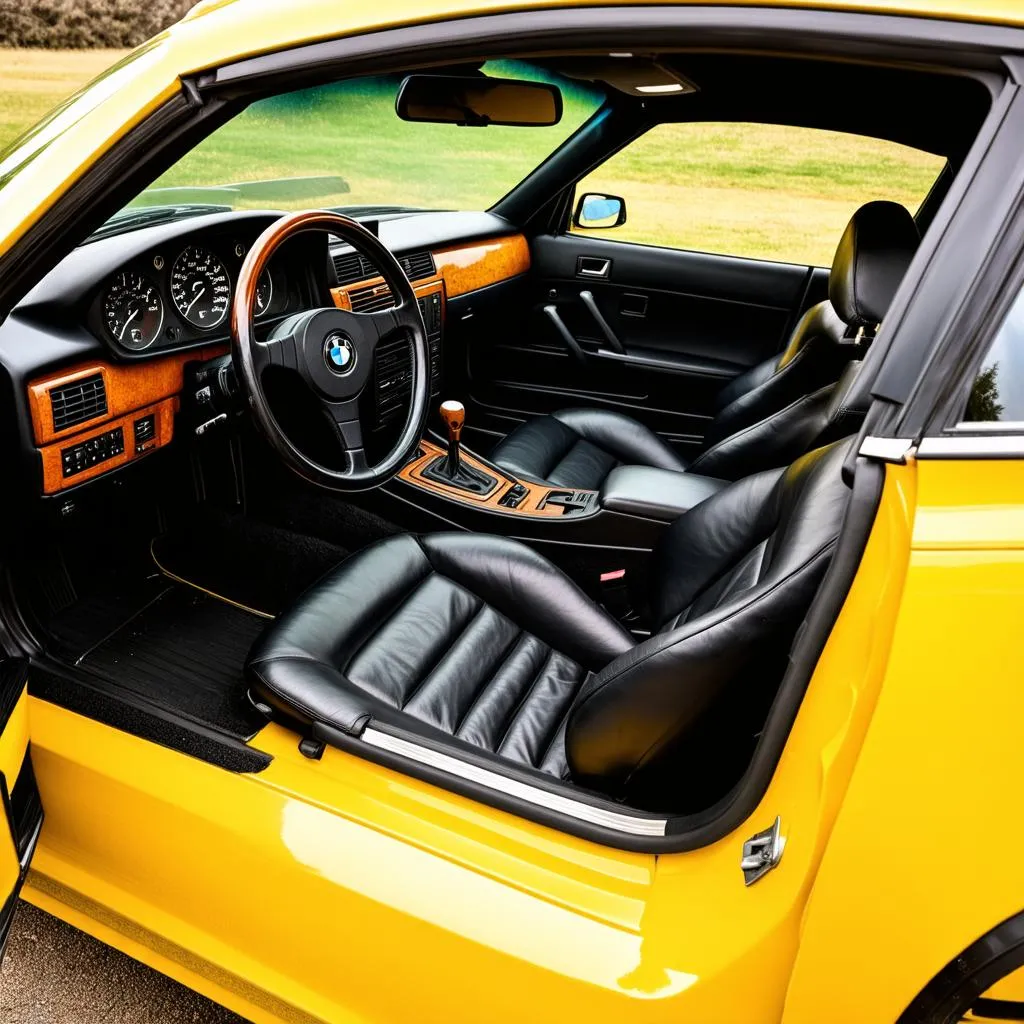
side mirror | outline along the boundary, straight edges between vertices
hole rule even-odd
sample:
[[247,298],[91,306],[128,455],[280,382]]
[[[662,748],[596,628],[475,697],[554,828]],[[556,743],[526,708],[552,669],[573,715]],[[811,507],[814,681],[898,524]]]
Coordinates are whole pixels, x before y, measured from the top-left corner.
[[618,227],[625,223],[627,217],[625,200],[620,197],[594,193],[584,193],[578,200],[573,217],[573,224],[580,229],[606,229]]

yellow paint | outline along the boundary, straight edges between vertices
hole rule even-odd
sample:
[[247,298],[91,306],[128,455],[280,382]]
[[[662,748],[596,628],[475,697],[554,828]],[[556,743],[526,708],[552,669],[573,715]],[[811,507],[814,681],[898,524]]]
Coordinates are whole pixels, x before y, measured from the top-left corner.
[[[611,850],[538,826],[329,748],[319,763],[300,756],[295,734],[270,726],[254,742],[275,759],[258,775],[234,775],[39,701],[32,701],[33,757],[48,815],[26,897],[259,1022],[375,1020],[502,1021],[580,1019],[646,1021],[711,1020],[778,1021],[810,886],[877,694],[890,638],[883,627],[865,644],[864,622],[890,622],[901,591],[912,478],[891,479],[861,570],[832,635],[764,803],[741,830],[709,848],[659,857]],[[739,869],[741,842],[781,813],[789,843],[781,866],[756,886],[745,889]]]
[[[6,771],[29,732],[47,817],[27,897],[260,1023],[324,1021],[720,1021],[890,1021],[951,956],[1022,904],[1015,854],[1024,844],[1024,822],[1012,812],[1023,784],[1018,732],[1024,706],[1019,649],[1024,573],[1021,465],[959,462],[893,467],[862,565],[815,673],[768,791],[749,821],[721,842],[691,853],[654,856],[612,851],[515,818],[331,749],[316,763],[299,755],[294,734],[270,726],[254,742],[275,759],[260,775],[232,774],[34,699],[23,701],[0,741],[0,763]],[[178,90],[178,76],[238,58],[334,35],[455,15],[559,6],[558,0],[487,0],[425,9],[420,0],[293,3],[222,0],[206,4],[69,104],[21,148],[0,156],[0,253],[6,250],[104,151]],[[834,2],[836,8],[1024,23],[1022,5],[1007,0]],[[748,890],[738,870],[742,841],[781,814],[788,845],[779,868]],[[10,858],[0,839],[0,885],[9,879]],[[781,0],[785,6],[818,6],[817,0]]]
[[[0,205],[0,256],[6,251],[99,157],[180,89],[179,77],[240,59],[305,43],[414,23],[432,22],[454,17],[530,9],[565,7],[565,0],[473,0],[469,3],[438,2],[426,5],[420,0],[391,0],[387,5],[369,0],[350,0],[340,7],[336,0],[293,0],[283,17],[280,0],[238,0],[205,4],[181,22],[150,41],[63,106],[55,119],[28,138],[23,147],[0,154],[0,186],[5,200]],[[840,10],[915,15],[1011,24],[1024,24],[1024,7],[1016,0],[855,0],[737,0],[742,4],[755,6],[826,7]],[[613,5],[618,0],[588,0],[588,5]]]
[[[29,740],[29,699],[24,693],[16,705],[0,736],[0,773],[4,775],[9,791],[13,786],[23,764]],[[16,887],[20,873],[20,867],[16,849],[6,821],[2,805],[0,805],[0,909],[4,905],[9,895]]]
[[[831,1024],[894,1019],[941,968],[988,930],[1022,909],[1024,892],[1014,853],[1024,845],[1024,820],[1016,811],[1024,782],[1019,725],[1024,719],[1024,676],[1020,649],[1024,614],[1024,558],[1019,534],[986,535],[992,521],[1005,525],[1015,514],[1024,464],[1014,461],[919,462],[919,502],[906,585],[881,696],[816,882],[803,932],[785,1019],[786,1024],[820,1021],[827,1001]],[[1008,501],[1004,519],[986,501]]]

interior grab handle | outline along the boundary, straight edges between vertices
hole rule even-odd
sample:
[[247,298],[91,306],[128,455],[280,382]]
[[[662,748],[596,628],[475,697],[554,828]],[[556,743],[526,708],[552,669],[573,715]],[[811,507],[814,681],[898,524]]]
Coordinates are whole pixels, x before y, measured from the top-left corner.
[[586,364],[586,355],[576,339],[564,322],[558,312],[557,308],[553,303],[543,306],[543,311],[550,321],[564,343],[576,359],[582,364]]
[[592,293],[588,289],[580,292],[580,298],[598,325],[606,341],[611,348],[621,354],[626,354],[625,348],[601,312]]

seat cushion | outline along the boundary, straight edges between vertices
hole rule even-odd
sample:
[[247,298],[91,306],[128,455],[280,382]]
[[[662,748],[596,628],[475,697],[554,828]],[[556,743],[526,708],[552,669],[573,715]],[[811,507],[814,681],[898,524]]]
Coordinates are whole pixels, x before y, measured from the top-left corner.
[[527,421],[511,433],[492,452],[491,461],[516,475],[565,487],[584,489],[598,489],[611,470],[622,464],[648,466],[682,472],[686,467],[685,461],[651,430],[632,418],[612,411],[588,409],[568,409]]
[[270,626],[251,653],[246,670],[259,697],[296,718],[324,723],[356,735],[370,718],[463,743],[556,776],[565,775],[564,730],[567,713],[583,681],[633,645],[633,637],[548,561],[518,542],[496,537],[462,534],[437,534],[426,537],[402,535],[387,539],[349,558],[309,591],[291,611]]

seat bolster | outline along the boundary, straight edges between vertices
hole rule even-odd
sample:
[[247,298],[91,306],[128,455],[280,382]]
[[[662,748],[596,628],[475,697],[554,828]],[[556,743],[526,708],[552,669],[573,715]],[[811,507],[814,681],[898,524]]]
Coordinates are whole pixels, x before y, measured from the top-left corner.
[[464,533],[431,534],[420,538],[420,544],[435,571],[464,587],[483,601],[552,648],[565,654],[590,671],[598,671],[614,658],[632,648],[634,641],[632,635],[548,560],[520,542],[494,536]]
[[862,347],[843,342],[845,326],[827,301],[811,308],[800,321],[787,348],[778,361],[778,368],[768,377],[721,408],[705,432],[703,446],[705,450],[741,430],[784,408],[800,398],[836,381],[848,363],[862,355]]
[[412,535],[397,535],[363,550],[346,559],[308,590],[294,607],[268,627],[257,641],[250,655],[250,662],[264,662],[278,658],[308,658],[343,667],[348,658],[409,593],[431,573],[431,564]]
[[514,430],[492,450],[490,461],[517,476],[538,481],[547,481],[551,473],[578,441],[578,435],[553,417],[545,415],[528,420]]
[[759,471],[788,465],[814,447],[828,424],[830,410],[836,388],[834,383],[798,399],[779,411],[730,435],[700,454],[691,465],[690,472],[727,480],[737,480]]
[[784,468],[764,472],[736,482],[706,499],[685,513],[665,530],[653,554],[651,565],[651,603],[652,621],[656,630],[676,618],[715,580],[734,568],[743,555],[767,539],[775,523],[781,485],[785,475]]
[[764,691],[763,674],[784,652],[826,570],[832,549],[826,544],[784,578],[768,580],[707,613],[638,644],[585,683],[575,701],[566,726],[566,757],[574,781],[616,796],[627,797],[631,785],[640,783],[643,773],[700,733],[702,717],[730,691],[741,700],[746,689],[753,695]]
[[780,363],[780,356],[774,355],[732,378],[719,392],[716,397],[714,409],[716,414],[720,412],[738,399],[762,386],[778,370]]
[[552,417],[587,441],[613,455],[619,462],[629,465],[644,465],[681,472],[685,471],[687,464],[671,447],[656,434],[640,422],[623,414],[607,410],[583,409],[570,409],[555,412]]

